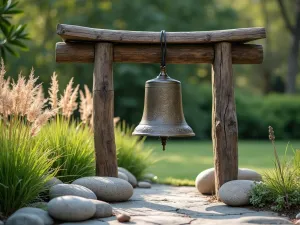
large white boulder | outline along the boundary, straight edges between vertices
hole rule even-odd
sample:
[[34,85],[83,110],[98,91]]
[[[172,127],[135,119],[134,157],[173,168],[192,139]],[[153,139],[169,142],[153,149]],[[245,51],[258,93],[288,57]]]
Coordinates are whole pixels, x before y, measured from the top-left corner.
[[75,184],[58,184],[51,187],[49,193],[50,199],[51,199],[62,196],[68,195],[77,196],[89,199],[97,199],[97,198],[94,192],[93,192],[89,189],[83,186]]
[[241,206],[248,205],[250,202],[250,193],[252,189],[255,185],[255,181],[245,180],[235,180],[227,182],[220,187],[219,192],[219,197],[221,201],[230,206]]
[[96,205],[89,199],[84,198],[76,196],[61,196],[63,197],[58,197],[51,200],[48,204],[48,212],[50,216],[56,219],[64,221],[80,221],[87,220],[93,217],[96,211]]
[[80,178],[74,181],[73,184],[76,184],[81,185],[93,191],[96,195],[99,201],[100,200],[101,200],[109,202],[116,202],[127,201],[133,194],[133,188],[130,183],[122,179],[114,177],[100,177],[94,176],[92,177],[88,177]]
[[[214,168],[210,168],[203,171],[196,177],[195,184],[196,187],[201,194],[204,194],[211,195],[215,193],[215,177],[214,172],[215,172]],[[262,176],[254,170],[245,168],[239,168],[238,171],[238,180],[245,180],[260,181],[262,180]]]

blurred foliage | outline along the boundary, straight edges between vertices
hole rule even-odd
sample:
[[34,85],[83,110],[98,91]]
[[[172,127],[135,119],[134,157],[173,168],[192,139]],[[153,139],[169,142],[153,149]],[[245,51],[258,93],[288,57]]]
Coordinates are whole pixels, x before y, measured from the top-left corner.
[[132,136],[133,127],[128,126],[125,121],[121,121],[123,122],[117,124],[115,128],[115,137],[117,152],[117,156],[118,166],[126,169],[132,173],[140,181],[151,165],[152,165],[156,162],[152,156],[152,149],[146,146],[144,146],[144,142],[145,138],[141,139],[137,136]]
[[[55,62],[55,43],[61,41],[60,37],[56,34],[56,24],[62,23],[101,28],[152,31],[159,31],[163,29],[167,31],[182,31],[228,29],[242,27],[262,26],[266,27],[268,36],[267,40],[259,40],[254,43],[264,44],[265,59],[263,65],[235,65],[234,70],[236,87],[237,109],[239,124],[239,136],[243,138],[266,137],[260,133],[261,127],[266,128],[266,118],[261,115],[262,99],[261,94],[271,92],[282,92],[284,88],[284,81],[287,70],[286,60],[289,46],[288,40],[290,35],[286,32],[282,32],[284,25],[280,12],[275,0],[200,0],[176,1],[176,5],[172,0],[161,1],[155,0],[133,0],[129,1],[113,0],[70,0],[66,1],[52,0],[45,1],[35,0],[20,1],[19,7],[25,12],[14,18],[15,23],[28,23],[27,30],[32,38],[28,44],[30,51],[21,53],[21,59],[9,58],[8,63],[10,74],[15,77],[20,69],[26,72],[33,65],[45,87],[49,88],[50,76],[54,70],[59,74],[59,81],[62,88],[66,85],[70,78],[74,76],[74,83],[87,84],[91,90],[93,68],[92,64],[59,64]],[[183,88],[183,105],[186,119],[196,132],[198,138],[210,138],[211,104],[210,82],[211,66],[207,64],[199,65],[167,65],[167,71],[170,76],[181,81]],[[119,116],[130,124],[139,124],[142,114],[144,99],[144,86],[146,81],[155,77],[159,72],[159,65],[146,64],[114,64],[115,103],[115,116]],[[290,125],[280,125],[283,130],[282,136],[290,132],[283,129],[289,129]],[[279,120],[293,121],[292,114]],[[288,10],[293,10],[293,4],[288,2],[286,6]],[[297,133],[292,137],[300,137]],[[270,112],[265,108],[264,113]],[[240,96],[239,89],[243,90]],[[282,97],[283,100],[290,97]],[[268,119],[273,123],[273,119]]]
[[23,13],[23,11],[17,8],[18,3],[17,1],[7,0],[2,0],[0,3],[0,31],[1,29],[0,48],[1,56],[5,61],[7,52],[16,57],[20,56],[19,52],[14,48],[17,48],[21,50],[26,51],[28,50],[28,47],[24,44],[23,40],[29,40],[28,35],[25,30],[26,26],[27,25],[20,25],[12,24],[11,22],[11,18],[16,15],[22,13]]

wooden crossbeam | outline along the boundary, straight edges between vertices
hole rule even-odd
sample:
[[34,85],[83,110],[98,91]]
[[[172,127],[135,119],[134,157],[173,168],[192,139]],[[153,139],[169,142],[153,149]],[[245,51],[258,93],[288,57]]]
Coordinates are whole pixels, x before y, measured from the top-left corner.
[[[114,44],[113,49],[113,62],[136,63],[160,63],[161,57],[161,52],[160,45],[156,44]],[[167,56],[166,60],[168,64],[181,64],[213,63],[214,55],[214,45],[197,45],[167,45]],[[94,63],[94,43],[72,43],[58,42],[56,45],[56,62],[63,63],[71,62],[88,63]],[[263,48],[261,45],[247,44],[235,44],[232,48],[232,62],[235,64],[260,64],[263,60]]]
[[[67,42],[72,41],[80,41],[78,42],[86,41],[103,42],[126,43],[136,43],[151,44],[160,43],[160,32],[135,31],[117,30],[112,30],[92,28],[73,25],[63,24],[57,24],[57,34],[61,36],[63,40]],[[266,33],[265,28],[259,27],[254,27],[252,28],[244,28],[223,30],[207,31],[178,32],[166,32],[167,38],[167,43],[192,44],[223,42],[247,42],[259,39],[266,38]]]

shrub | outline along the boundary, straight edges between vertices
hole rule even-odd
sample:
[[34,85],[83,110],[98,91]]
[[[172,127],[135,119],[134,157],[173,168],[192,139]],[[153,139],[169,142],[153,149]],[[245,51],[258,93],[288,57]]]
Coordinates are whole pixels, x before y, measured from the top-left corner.
[[[300,186],[299,173],[297,173],[298,168],[299,164],[299,156],[297,151],[294,151],[294,156],[290,161],[285,154],[284,160],[280,160],[275,146],[275,137],[274,132],[272,127],[269,127],[269,138],[272,142],[273,146],[275,159],[274,164],[274,169],[265,172],[263,177],[264,183],[259,183],[252,189],[251,194],[250,203],[257,207],[269,207],[275,211],[282,211],[291,209],[293,207],[300,205]],[[288,150],[288,145],[286,151]]]
[[124,121],[117,125],[115,129],[115,138],[117,150],[118,166],[125,168],[135,175],[138,180],[142,178],[147,169],[155,162],[151,157],[152,150],[148,148],[143,145],[145,138],[141,138],[137,136],[131,136],[133,130],[132,127],[128,127]]
[[300,113],[299,115],[300,107],[300,97],[297,96],[273,94],[265,97],[263,103],[261,106],[261,118],[266,121],[263,123],[269,124],[273,124],[274,128],[276,131],[276,138],[300,138],[300,128],[299,130],[300,122]]
[[53,164],[53,168],[58,170],[57,176],[64,182],[68,183],[85,176],[90,176],[95,175],[95,161],[93,141],[92,134],[87,126],[83,126],[77,125],[75,121],[71,121],[61,116],[57,116],[55,120],[52,121],[44,127],[40,132],[39,136],[45,140],[45,147],[49,148],[51,152],[51,157],[58,157]]

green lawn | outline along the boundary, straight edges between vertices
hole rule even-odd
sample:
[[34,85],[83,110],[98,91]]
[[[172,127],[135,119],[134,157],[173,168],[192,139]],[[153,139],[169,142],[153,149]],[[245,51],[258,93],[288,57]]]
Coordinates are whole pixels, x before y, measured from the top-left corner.
[[[212,143],[208,141],[190,141],[186,140],[182,141],[174,140],[169,140],[166,147],[166,151],[162,151],[161,145],[159,141],[149,141],[144,144],[151,146],[154,150],[154,157],[158,160],[156,164],[151,167],[150,171],[156,175],[161,181],[171,177],[173,178],[194,180],[199,173],[204,170],[213,166],[213,162]],[[244,167],[253,169],[259,172],[273,167],[273,160],[274,158],[272,144],[268,141],[239,141],[239,167]],[[279,155],[283,156],[286,148],[287,142],[285,141],[276,141],[276,145]],[[300,141],[291,141],[290,144],[295,148],[300,148]],[[290,147],[287,154],[292,155],[292,150]]]

